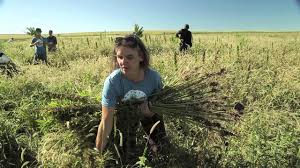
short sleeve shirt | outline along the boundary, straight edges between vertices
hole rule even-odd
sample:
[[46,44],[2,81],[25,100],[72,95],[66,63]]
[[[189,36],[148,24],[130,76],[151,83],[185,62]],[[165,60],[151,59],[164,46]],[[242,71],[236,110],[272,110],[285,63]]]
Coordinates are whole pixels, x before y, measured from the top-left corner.
[[32,44],[33,43],[37,42],[37,45],[35,45],[35,53],[39,55],[45,55],[46,53],[46,49],[45,44],[47,41],[47,39],[42,37],[40,38],[36,38],[35,36],[32,40]]
[[122,73],[120,69],[117,69],[110,74],[106,79],[104,83],[104,85],[102,93],[102,106],[109,107],[115,107],[115,106],[119,100],[124,101],[131,100],[129,99],[136,98],[140,98],[142,97],[147,98],[152,94],[161,90],[163,85],[162,86],[162,81],[160,76],[159,73],[152,69],[148,68],[145,71],[144,80],[138,82],[134,82],[127,79]]

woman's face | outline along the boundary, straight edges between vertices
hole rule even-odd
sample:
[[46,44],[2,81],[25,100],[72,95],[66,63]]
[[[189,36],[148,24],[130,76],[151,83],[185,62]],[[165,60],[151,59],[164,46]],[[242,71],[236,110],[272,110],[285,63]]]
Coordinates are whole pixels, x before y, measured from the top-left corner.
[[37,31],[36,34],[36,36],[41,36],[41,32]]
[[116,47],[116,52],[117,62],[121,70],[125,75],[129,75],[131,74],[139,71],[141,67],[140,66],[140,62],[144,61],[143,60],[142,56],[139,53],[138,49],[136,48],[132,48],[121,46],[117,48]]

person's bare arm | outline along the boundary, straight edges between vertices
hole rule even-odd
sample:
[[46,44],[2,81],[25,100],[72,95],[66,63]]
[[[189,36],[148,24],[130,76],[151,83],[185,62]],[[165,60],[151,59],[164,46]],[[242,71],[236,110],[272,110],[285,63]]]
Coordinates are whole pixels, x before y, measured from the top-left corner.
[[36,42],[30,44],[30,47],[32,47],[36,45],[37,44],[37,40]]
[[113,124],[113,116],[115,108],[111,108],[102,106],[102,116],[101,121],[98,128],[98,131],[96,139],[96,147],[101,153],[103,152],[106,145],[108,141],[108,138],[111,132]]

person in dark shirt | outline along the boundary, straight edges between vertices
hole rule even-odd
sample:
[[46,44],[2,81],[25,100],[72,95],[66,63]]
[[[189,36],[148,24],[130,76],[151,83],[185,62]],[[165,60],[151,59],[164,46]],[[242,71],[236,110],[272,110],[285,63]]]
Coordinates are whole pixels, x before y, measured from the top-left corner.
[[187,29],[189,29],[189,25],[187,23],[184,28],[180,30],[176,33],[176,37],[179,38],[181,39],[179,40],[181,40],[179,49],[180,51],[184,51],[188,49],[190,47],[192,47],[192,33]]
[[56,49],[57,41],[57,40],[55,36],[53,36],[53,31],[51,30],[49,30],[49,36],[47,37],[48,45],[48,50],[49,52],[53,52],[56,51],[57,47]]

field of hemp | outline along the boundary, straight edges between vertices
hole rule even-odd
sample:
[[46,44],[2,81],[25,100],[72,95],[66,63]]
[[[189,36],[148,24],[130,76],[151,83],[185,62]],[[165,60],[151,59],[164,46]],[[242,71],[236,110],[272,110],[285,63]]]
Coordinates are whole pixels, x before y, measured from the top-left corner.
[[[198,81],[198,91],[190,94],[201,98],[203,112],[212,108],[202,115],[208,116],[206,122],[193,118],[194,113],[184,117],[184,112],[164,114],[167,132],[171,145],[166,153],[151,160],[143,156],[145,141],[140,130],[138,142],[140,150],[139,161],[127,167],[300,167],[300,33],[233,33],[194,33],[193,39],[194,43],[192,48],[185,54],[178,53],[178,41],[173,32],[145,32],[142,38],[150,52],[152,67],[160,73],[166,86],[175,86],[179,89],[183,81]],[[103,156],[93,150],[97,127],[101,117],[101,111],[100,106],[102,89],[105,78],[110,72],[110,59],[115,37],[126,34],[123,32],[107,33],[61,34],[57,36],[59,50],[55,53],[48,54],[50,65],[31,65],[34,49],[29,47],[31,36],[15,36],[16,40],[12,43],[7,43],[8,36],[0,35],[0,50],[11,57],[19,71],[7,76],[8,71],[4,68],[0,69],[0,138],[0,167],[101,167],[113,163],[115,167],[122,167],[122,162],[115,162],[119,159],[111,147]],[[219,108],[220,103],[222,108],[226,107],[226,120],[220,117],[209,117]],[[235,110],[234,106],[238,101],[244,105],[245,110]],[[180,89],[171,91],[170,95],[179,93]],[[181,93],[179,104],[185,101]],[[198,79],[207,76],[202,80]]]

